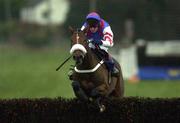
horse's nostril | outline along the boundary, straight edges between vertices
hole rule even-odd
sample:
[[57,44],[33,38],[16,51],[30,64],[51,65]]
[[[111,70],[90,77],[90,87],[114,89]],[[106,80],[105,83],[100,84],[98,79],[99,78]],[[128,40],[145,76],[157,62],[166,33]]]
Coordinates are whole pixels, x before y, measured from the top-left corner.
[[73,56],[74,61],[76,58],[76,56]]
[[78,55],[80,56],[73,56],[73,58],[74,60],[83,59],[83,55]]
[[78,56],[81,58],[79,59],[83,59],[83,55]]

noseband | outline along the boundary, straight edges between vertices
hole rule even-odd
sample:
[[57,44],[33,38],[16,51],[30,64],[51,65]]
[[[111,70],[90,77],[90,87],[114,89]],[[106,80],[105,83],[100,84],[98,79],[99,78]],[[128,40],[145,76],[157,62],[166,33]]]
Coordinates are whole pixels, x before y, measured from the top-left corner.
[[87,52],[87,51],[85,47],[81,44],[79,42],[79,36],[78,32],[79,32],[77,28],[76,40],[76,44],[73,45],[70,51],[70,54],[73,54],[75,52],[73,51],[79,50],[83,52],[85,55]]

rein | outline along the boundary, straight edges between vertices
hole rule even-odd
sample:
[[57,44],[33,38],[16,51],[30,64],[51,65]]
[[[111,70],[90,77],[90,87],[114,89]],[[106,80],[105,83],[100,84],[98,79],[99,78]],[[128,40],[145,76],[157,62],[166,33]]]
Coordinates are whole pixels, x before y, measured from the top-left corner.
[[94,68],[86,70],[80,70],[76,68],[78,67],[74,67],[74,70],[78,73],[91,73],[96,71],[104,62],[104,60],[101,60]]

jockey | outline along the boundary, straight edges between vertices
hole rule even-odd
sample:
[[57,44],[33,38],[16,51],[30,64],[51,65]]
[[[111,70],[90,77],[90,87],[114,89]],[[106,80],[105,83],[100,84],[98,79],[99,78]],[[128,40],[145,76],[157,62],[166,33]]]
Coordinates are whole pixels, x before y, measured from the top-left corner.
[[81,30],[83,30],[87,27],[89,27],[87,31],[87,37],[90,43],[89,42],[89,47],[95,50],[98,48],[101,51],[105,53],[105,62],[108,68],[111,72],[113,76],[117,76],[119,74],[119,70],[115,67],[115,64],[113,59],[108,53],[108,48],[113,46],[114,45],[113,40],[113,33],[109,24],[103,19],[95,12],[91,12],[86,16],[86,20],[81,28]]

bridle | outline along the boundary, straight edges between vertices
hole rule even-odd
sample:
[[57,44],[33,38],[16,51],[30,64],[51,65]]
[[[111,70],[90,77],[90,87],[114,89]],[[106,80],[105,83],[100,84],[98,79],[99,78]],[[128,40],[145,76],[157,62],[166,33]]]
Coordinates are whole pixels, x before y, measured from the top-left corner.
[[[77,28],[76,38],[75,37],[76,41],[74,42],[76,42],[72,47],[70,51],[71,55],[72,54],[77,50],[83,51],[81,52],[85,55],[87,52],[86,48],[81,44],[79,42],[79,37],[80,39],[78,31],[79,33],[79,31]],[[94,68],[86,70],[80,70],[76,67],[74,67],[74,70],[78,73],[91,73],[96,71],[104,62],[104,60],[101,60]]]
[[77,29],[76,38],[76,43],[79,44],[79,36],[78,31]]
[[79,32],[77,28],[76,38],[74,39],[76,39],[75,43],[70,50],[70,54],[72,54],[77,50],[78,50],[82,51],[84,55],[88,52],[87,51],[85,47],[81,44],[79,42],[79,37],[80,39],[79,35],[78,31]]

